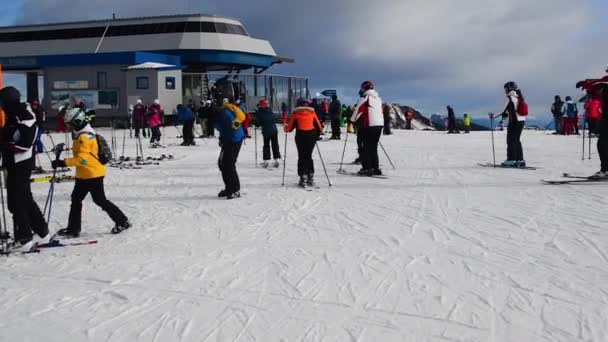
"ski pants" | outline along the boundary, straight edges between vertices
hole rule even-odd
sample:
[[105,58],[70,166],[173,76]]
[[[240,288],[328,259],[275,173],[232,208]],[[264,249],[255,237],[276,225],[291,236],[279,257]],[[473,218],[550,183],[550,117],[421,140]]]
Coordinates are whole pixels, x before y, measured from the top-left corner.
[[384,119],[384,134],[386,135],[390,135],[391,133],[391,122],[390,117],[388,117]]
[[331,121],[332,137],[332,138],[339,139],[340,139],[341,134],[340,125],[340,120],[339,116],[337,117],[332,117]]
[[188,120],[184,122],[183,127],[183,131],[182,133],[184,142],[189,143],[195,142],[194,141],[194,135],[193,130],[195,121],[193,118],[192,120]]
[[240,180],[236,168],[236,164],[241,147],[242,142],[235,143],[232,142],[228,143],[223,143],[218,162],[218,166],[221,172],[226,191],[229,193],[240,191]]
[[100,178],[86,179],[77,179],[71,196],[71,206],[69,216],[67,229],[71,232],[81,232],[82,202],[86,197],[90,192],[94,203],[100,207],[108,214],[115,224],[124,224],[129,220],[119,208],[106,198],[104,187],[104,177],[98,177]]
[[362,128],[358,128],[356,133],[357,139],[357,147],[358,159],[361,160],[363,159],[363,152],[364,154],[363,145],[363,130]]
[[314,163],[312,158],[312,154],[316,145],[318,137],[317,136],[316,131],[297,131],[296,133],[295,140],[298,152],[298,176],[305,176],[310,174],[313,175],[315,171],[314,170]]
[[6,186],[7,190],[7,205],[9,210],[13,216],[14,226],[14,237],[16,241],[26,242],[31,240],[34,232],[41,237],[48,235],[48,226],[40,209],[32,197],[30,178],[32,169],[31,165],[31,161],[26,161],[7,168]]
[[587,118],[588,127],[590,135],[591,134],[598,134],[599,126],[599,120],[595,118]]
[[562,126],[562,116],[560,115],[558,116],[554,116],[555,129],[557,134],[561,134],[563,133]]
[[380,138],[382,134],[383,127],[381,125],[377,127],[369,127],[362,130],[363,139],[362,146],[362,169],[368,169],[379,170],[378,146]]
[[278,139],[278,132],[276,132],[271,135],[263,137],[263,160],[266,161],[271,159],[271,146],[272,150],[273,159],[280,159],[281,157],[280,149]]
[[579,121],[578,116],[574,116],[573,118],[572,116],[572,120],[576,136],[577,135],[579,135]]
[[600,157],[601,163],[601,171],[608,172],[608,119],[604,116],[599,122],[599,138],[597,144],[598,153]]
[[507,160],[512,161],[521,161],[525,160],[524,157],[522,145],[520,140],[523,129],[525,125],[525,121],[513,121],[509,123],[507,130]]
[[145,139],[147,136],[147,134],[145,126],[144,119],[142,118],[134,118],[134,122],[133,124],[135,132],[135,137],[139,137],[140,130],[142,130],[143,136]]
[[161,134],[160,127],[159,126],[151,128],[152,132],[150,143],[159,142],[161,141]]
[[214,128],[214,124],[215,120],[214,117],[210,117],[206,120],[208,120],[208,123],[206,129],[206,134],[208,137],[212,137],[215,135]]

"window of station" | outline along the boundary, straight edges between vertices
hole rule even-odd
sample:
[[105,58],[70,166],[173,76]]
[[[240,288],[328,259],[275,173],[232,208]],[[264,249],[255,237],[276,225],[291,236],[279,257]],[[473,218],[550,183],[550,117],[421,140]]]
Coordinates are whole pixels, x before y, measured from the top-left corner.
[[105,37],[173,33],[194,32],[231,34],[248,36],[248,34],[242,26],[234,24],[211,22],[195,22],[172,22],[147,24],[110,26],[106,33],[106,26],[76,28],[52,30],[45,30],[13,32],[0,33],[0,42],[38,41],[47,40],[74,39],[102,37],[105,31]]
[[147,77],[136,77],[136,89],[140,90],[144,90],[149,89],[149,78]]

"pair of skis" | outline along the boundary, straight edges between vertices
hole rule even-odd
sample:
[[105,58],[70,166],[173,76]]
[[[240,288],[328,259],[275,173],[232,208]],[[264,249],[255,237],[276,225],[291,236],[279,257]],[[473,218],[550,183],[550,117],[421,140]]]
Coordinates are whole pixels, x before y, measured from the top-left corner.
[[577,176],[565,173],[561,176],[566,179],[558,180],[541,180],[544,184],[555,185],[578,184],[584,184],[595,183],[608,182],[608,178],[596,178],[592,176],[590,177],[581,176]]
[[[55,248],[69,247],[78,246],[84,246],[95,245],[99,242],[97,240],[93,240],[73,242],[63,242],[59,240],[52,240],[48,243],[44,244],[37,244],[29,251],[20,252],[19,254],[28,254],[39,253],[46,249]],[[4,254],[8,255],[17,253],[18,252],[7,251],[9,252]]]

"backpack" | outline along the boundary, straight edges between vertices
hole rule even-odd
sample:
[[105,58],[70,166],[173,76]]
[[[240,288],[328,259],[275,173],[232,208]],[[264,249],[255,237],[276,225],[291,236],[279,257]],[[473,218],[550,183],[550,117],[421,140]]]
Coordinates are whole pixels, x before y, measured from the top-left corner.
[[108,144],[104,137],[99,134],[96,134],[96,138],[98,146],[98,156],[95,158],[103,165],[105,165],[113,159],[112,150],[110,146]]
[[528,105],[523,98],[519,98],[518,104],[516,109],[516,113],[520,116],[528,116],[529,112]]

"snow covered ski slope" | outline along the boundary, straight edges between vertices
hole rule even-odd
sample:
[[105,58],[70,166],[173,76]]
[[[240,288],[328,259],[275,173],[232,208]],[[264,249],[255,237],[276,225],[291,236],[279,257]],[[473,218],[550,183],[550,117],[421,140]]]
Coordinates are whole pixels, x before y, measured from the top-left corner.
[[[307,341],[583,341],[608,342],[608,183],[554,186],[541,184],[540,179],[559,179],[564,172],[588,176],[600,168],[596,153],[591,161],[580,161],[581,139],[525,131],[522,138],[527,162],[540,169],[527,171],[479,167],[478,163],[492,162],[489,133],[450,135],[441,132],[397,131],[381,141],[398,169],[392,170],[382,153],[380,157],[387,179],[352,177],[336,174],[344,141],[319,142],[333,185],[329,189],[315,150],[316,189],[304,192],[297,188],[295,143],[289,136],[286,188],[280,187],[282,170],[256,169],[252,139],[243,147],[238,164],[243,197],[230,201],[216,198],[222,183],[217,167],[217,140],[198,140],[196,147],[179,147],[177,139],[165,139],[166,149],[144,150],[146,156],[172,155],[176,158],[137,169],[109,169],[105,180],[107,196],[127,214],[134,226],[120,235],[109,235],[113,223],[89,198],[84,201],[82,240],[98,240],[96,245],[43,249],[40,253],[0,257],[0,341]],[[66,226],[72,182],[56,183],[51,229]],[[49,183],[32,184],[38,203],[43,206]],[[496,133],[499,161],[505,159],[504,132]],[[345,162],[355,159],[355,140],[350,137]],[[127,138],[127,156],[135,158],[135,141]],[[357,171],[357,167],[345,164],[346,171]]]

